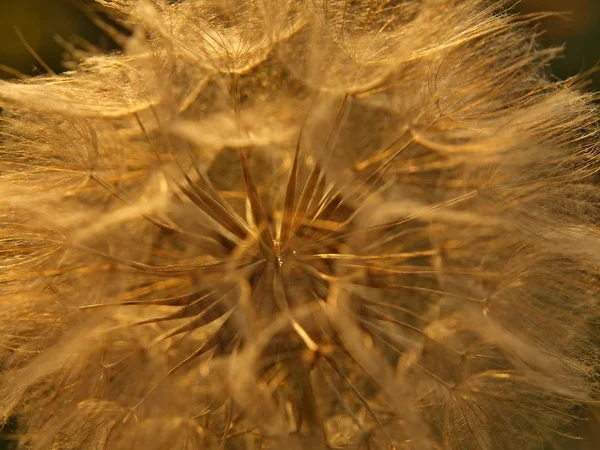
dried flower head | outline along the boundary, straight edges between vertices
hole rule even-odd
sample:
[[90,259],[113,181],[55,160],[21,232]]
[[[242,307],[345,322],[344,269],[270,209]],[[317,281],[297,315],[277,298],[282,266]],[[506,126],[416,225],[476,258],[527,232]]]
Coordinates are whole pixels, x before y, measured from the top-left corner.
[[598,352],[594,345],[600,259],[597,110],[591,95],[578,92],[576,80],[552,81],[545,69],[558,50],[538,48],[529,18],[507,14],[504,3],[478,0],[98,0],[132,33],[126,38],[103,26],[124,44],[121,54],[86,56],[71,73],[0,83],[2,114],[0,125],[0,418],[18,417],[22,447],[34,449],[465,449],[530,449],[561,445],[566,423],[579,419],[576,407],[597,398]]

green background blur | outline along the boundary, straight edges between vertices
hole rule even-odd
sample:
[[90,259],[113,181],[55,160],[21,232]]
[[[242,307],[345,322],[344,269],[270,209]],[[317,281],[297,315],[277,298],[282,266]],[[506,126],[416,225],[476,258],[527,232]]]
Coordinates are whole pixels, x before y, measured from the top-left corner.
[[[19,31],[25,40],[48,66],[58,72],[64,69],[63,65],[65,50],[57,41],[57,36],[69,42],[88,42],[103,50],[111,50],[116,48],[112,40],[108,38],[93,24],[82,10],[81,5],[89,4],[91,0],[0,0],[0,78],[6,79],[15,77],[15,73],[30,75],[46,73],[19,37]],[[566,78],[594,67],[600,59],[600,0],[522,0],[514,5],[516,9],[526,13],[545,11],[570,11],[570,16],[559,18],[555,17],[544,20],[539,24],[539,31],[543,31],[542,41],[547,45],[565,45],[565,55],[552,64],[553,72],[560,78]],[[600,92],[600,72],[590,76],[591,81],[589,88]],[[597,425],[588,424],[584,433],[589,436],[600,432]],[[9,443],[0,437],[0,450],[11,449]],[[6,437],[13,431],[14,424],[9,424],[2,431]],[[590,443],[590,449],[600,449],[596,444]],[[582,448],[578,443],[574,442],[573,448]]]
[[65,47],[58,43],[57,38],[80,45],[85,41],[104,50],[114,49],[114,43],[95,26],[83,11],[83,6],[92,4],[92,0],[0,0],[0,78],[14,78],[13,70],[28,75],[41,74],[45,73],[19,36],[19,32],[25,41],[39,55],[42,60],[56,72],[64,71],[63,60],[65,53]]

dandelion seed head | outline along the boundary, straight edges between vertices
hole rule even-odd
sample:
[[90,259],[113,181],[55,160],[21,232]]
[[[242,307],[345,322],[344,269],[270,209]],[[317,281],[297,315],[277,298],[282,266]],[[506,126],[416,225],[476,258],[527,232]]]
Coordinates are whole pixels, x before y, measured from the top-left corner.
[[530,27],[532,18],[509,15],[503,2],[434,0],[410,1],[227,1],[99,0],[129,32],[120,53],[90,56],[69,73],[1,83],[0,200],[0,418],[19,417],[21,446],[37,449],[275,449],[279,448],[428,449],[532,449],[560,441],[579,418],[576,407],[596,400],[598,353],[594,344],[598,287],[597,111],[592,95],[579,92],[579,79],[551,82],[545,67],[559,50],[539,48]]

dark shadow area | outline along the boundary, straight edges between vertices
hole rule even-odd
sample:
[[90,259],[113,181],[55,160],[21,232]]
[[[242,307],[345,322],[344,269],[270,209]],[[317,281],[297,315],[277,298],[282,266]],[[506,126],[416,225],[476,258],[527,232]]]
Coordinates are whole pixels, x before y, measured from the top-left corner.
[[[546,46],[564,46],[565,50],[563,56],[552,63],[552,72],[557,76],[562,79],[590,70],[600,62],[600,0],[520,0],[515,9],[525,14],[545,12],[558,13],[553,17],[549,17],[540,21],[538,31],[542,32],[541,43]],[[588,78],[592,81],[588,88],[595,91],[600,91],[600,72],[591,74]]]
[[[114,42],[108,37],[89,19],[84,10],[94,2],[81,0],[0,0],[0,69],[0,78],[15,78],[16,72],[26,75],[37,75],[47,73],[27,46],[31,48],[48,67],[57,72],[64,71],[64,66],[66,50],[64,42],[71,43],[80,48],[92,45],[102,51],[109,51],[117,48]],[[95,12],[101,16],[102,12]]]
[[16,417],[12,417],[3,427],[0,427],[0,450],[13,450],[17,449],[17,443],[15,440],[11,439],[11,435],[15,434],[18,426]]

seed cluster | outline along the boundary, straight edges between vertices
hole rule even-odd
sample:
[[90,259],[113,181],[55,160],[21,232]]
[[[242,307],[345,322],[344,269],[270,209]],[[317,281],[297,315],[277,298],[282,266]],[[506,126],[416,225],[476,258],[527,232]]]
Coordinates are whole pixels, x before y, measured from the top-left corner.
[[91,9],[88,14],[124,48],[119,54],[93,55],[78,50],[79,66],[69,73],[0,83],[0,268],[0,420],[17,417],[21,446],[34,449],[406,449],[529,449],[568,446],[584,406],[598,397],[598,353],[595,341],[600,256],[597,111],[592,95],[579,92],[580,80],[551,81],[544,68],[559,51],[539,48],[529,27],[533,18],[507,15],[503,2],[438,0],[256,0],[238,1],[96,0],[132,35],[122,36]]

